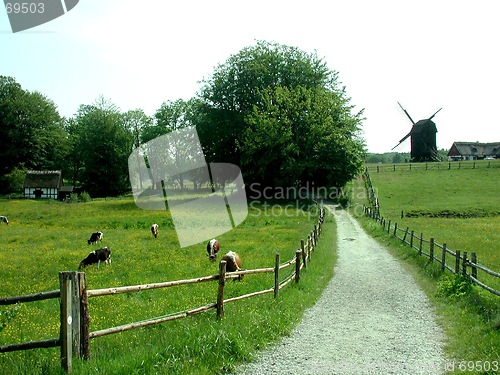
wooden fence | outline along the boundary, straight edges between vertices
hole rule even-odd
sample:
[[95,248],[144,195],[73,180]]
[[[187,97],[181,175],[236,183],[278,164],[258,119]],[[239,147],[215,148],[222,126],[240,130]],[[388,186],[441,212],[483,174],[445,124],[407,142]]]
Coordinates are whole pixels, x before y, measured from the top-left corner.
[[[0,305],[8,305],[56,298],[60,298],[60,336],[57,338],[0,346],[0,353],[39,348],[61,347],[61,365],[68,374],[72,371],[72,360],[74,356],[88,359],[90,355],[90,339],[138,328],[174,320],[202,313],[214,309],[218,320],[223,317],[225,304],[271,292],[277,298],[280,290],[293,281],[300,282],[300,272],[309,262],[320,237],[324,220],[325,211],[322,206],[317,223],[306,239],[300,241],[300,249],[296,250],[295,256],[284,264],[280,263],[280,255],[276,254],[274,267],[238,271],[234,272],[226,272],[226,261],[220,261],[219,274],[190,279],[121,287],[91,290],[86,289],[85,273],[73,271],[59,272],[60,289],[51,291],[15,297],[1,298]],[[128,324],[90,332],[90,317],[88,299],[93,297],[136,292],[205,282],[218,281],[218,289],[216,302],[187,310]],[[274,285],[268,289],[258,291],[224,300],[224,288],[226,280],[259,273],[274,273]],[[282,270],[294,266],[288,276],[281,278]]]
[[473,169],[496,168],[500,168],[500,160],[495,159],[495,160],[458,161],[442,162],[416,163],[379,164],[371,164],[366,166],[366,170],[373,172],[390,172],[401,171],[424,170],[439,170],[462,169]]
[[[421,255],[427,256],[431,263],[435,261],[441,264],[441,268],[443,272],[447,270],[455,274],[460,274],[482,288],[500,297],[500,291],[497,290],[481,281],[478,275],[478,270],[496,278],[500,278],[500,273],[494,271],[478,263],[476,252],[471,252],[470,259],[468,252],[462,252],[459,250],[453,251],[447,248],[446,243],[438,244],[433,237],[428,240],[424,239],[423,233],[416,235],[414,230],[410,230],[410,227],[402,228],[398,227],[397,223],[392,224],[390,219],[388,222],[384,217],[380,215],[380,209],[379,202],[374,190],[368,170],[365,170],[364,176],[367,190],[368,190],[368,198],[371,207],[364,206],[363,210],[366,215],[380,223],[387,232],[407,244]],[[470,267],[470,272],[467,271]]]

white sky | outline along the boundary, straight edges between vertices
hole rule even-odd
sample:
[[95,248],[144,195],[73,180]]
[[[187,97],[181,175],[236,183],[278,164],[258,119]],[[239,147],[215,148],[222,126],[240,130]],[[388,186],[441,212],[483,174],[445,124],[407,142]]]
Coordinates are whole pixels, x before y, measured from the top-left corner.
[[[77,6],[65,15],[35,28],[12,34],[6,11],[0,9],[0,75],[11,76],[27,90],[40,92],[55,102],[61,115],[71,118],[81,104],[93,104],[100,94],[124,111],[141,108],[151,116],[165,100],[193,98],[200,87],[199,81],[211,74],[215,66],[260,39],[297,47],[307,52],[317,52],[338,75],[356,109],[365,109],[363,127],[364,137],[370,152],[388,152],[411,129],[411,124],[396,102],[400,101],[415,121],[428,117],[442,107],[434,119],[438,129],[437,147],[448,149],[454,141],[500,142],[499,90],[500,86],[499,22],[500,4],[497,0],[422,0],[418,1],[388,0],[310,0],[306,1],[258,0],[187,0],[179,1],[155,0],[81,0]],[[408,151],[410,142],[406,142],[398,151]]]

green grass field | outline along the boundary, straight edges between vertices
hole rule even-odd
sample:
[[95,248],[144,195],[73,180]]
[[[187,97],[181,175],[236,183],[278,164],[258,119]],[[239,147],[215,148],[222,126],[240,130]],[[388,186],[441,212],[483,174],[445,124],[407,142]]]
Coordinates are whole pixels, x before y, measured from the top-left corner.
[[[420,170],[371,173],[371,177],[379,199],[381,215],[397,223],[400,228],[410,227],[418,234],[423,233],[426,240],[432,237],[440,244],[446,243],[449,249],[477,253],[479,263],[500,272],[500,230],[500,168],[476,168],[478,169],[430,170]],[[500,280],[496,279],[496,283],[500,288]]]
[[[145,211],[136,207],[131,197],[72,204],[38,200],[0,200],[0,212],[9,217],[10,224],[0,226],[0,298],[59,289],[58,275],[59,271],[76,270],[80,261],[97,245],[88,245],[87,240],[93,231],[101,230],[105,234],[101,246],[109,246],[112,253],[112,265],[98,270],[94,265],[85,269],[88,289],[95,289],[185,279],[212,275],[218,273],[218,262],[213,263],[208,260],[204,243],[181,249],[176,237],[172,220],[167,211]],[[312,305],[332,276],[335,257],[334,218],[327,217],[322,238],[315,254],[300,283],[291,285],[284,289],[276,300],[269,294],[228,304],[225,309],[225,318],[217,322],[214,310],[193,317],[98,338],[91,340],[91,359],[87,361],[74,361],[74,374],[212,374],[229,372],[237,362],[248,360],[260,349],[287,334],[300,319],[305,308]],[[292,258],[302,239],[307,237],[317,220],[317,207],[306,208],[290,203],[265,208],[261,205],[253,205],[246,220],[238,227],[218,237],[221,243],[221,254],[233,249],[242,255],[244,269],[273,267],[276,253],[280,253],[282,263]],[[89,299],[92,331],[173,313],[215,302],[218,284],[214,282],[137,293],[93,298]],[[0,306],[0,345],[59,337],[59,302],[55,299],[11,306]],[[61,372],[58,347],[0,354],[1,373],[16,374],[56,374]],[[226,298],[273,287],[273,274],[246,275],[242,282],[228,282],[225,293]],[[153,221],[160,225],[159,239],[154,239],[149,230]]]
[[[445,168],[400,168],[395,171],[388,169],[377,173],[375,166],[370,166],[370,176],[379,200],[381,216],[402,228],[408,227],[418,235],[422,232],[426,240],[432,237],[440,244],[446,243],[449,249],[477,253],[478,262],[495,271],[500,272],[500,195],[500,168],[488,168],[485,161],[476,163],[476,168],[449,169]],[[418,257],[417,252],[384,232],[381,226],[373,221],[362,217],[359,205],[368,203],[361,178],[352,184],[353,209],[369,232],[388,247],[395,256],[402,259],[428,294],[435,305],[440,321],[447,333],[447,351],[450,357],[457,360],[472,361],[500,360],[500,298],[476,286],[470,286],[461,279],[454,280],[449,272],[441,274],[437,261],[432,267],[426,257]],[[479,279],[500,291],[500,280],[479,271]]]

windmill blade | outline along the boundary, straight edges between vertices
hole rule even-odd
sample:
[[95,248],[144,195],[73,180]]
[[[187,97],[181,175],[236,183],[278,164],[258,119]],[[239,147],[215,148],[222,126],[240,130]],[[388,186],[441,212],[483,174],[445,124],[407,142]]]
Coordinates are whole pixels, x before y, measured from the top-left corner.
[[399,102],[397,102],[400,107],[404,112],[410,120],[411,121],[414,126],[415,124],[415,123],[411,117],[408,113],[402,106]]
[[435,112],[428,120],[430,120],[443,108],[441,108]]
[[396,146],[391,149],[391,151],[398,147],[401,143],[403,143],[411,134],[411,130],[406,136],[402,138]]

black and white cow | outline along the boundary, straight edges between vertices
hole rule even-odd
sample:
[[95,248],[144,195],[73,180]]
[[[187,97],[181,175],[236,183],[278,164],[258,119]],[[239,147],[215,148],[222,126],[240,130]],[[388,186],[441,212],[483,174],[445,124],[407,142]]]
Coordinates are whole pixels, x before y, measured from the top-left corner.
[[220,249],[220,244],[218,240],[216,239],[211,239],[207,244],[207,252],[210,260],[214,261],[216,257],[218,252]]
[[151,226],[151,231],[154,237],[157,238],[158,234],[158,230],[159,228],[158,223],[157,225],[156,223]]
[[97,241],[102,241],[103,237],[103,233],[101,232],[94,232],[93,234],[92,232],[90,239],[88,241],[88,245],[97,243]]
[[6,216],[0,216],[0,222],[2,222],[8,225],[9,223],[9,222]]
[[105,263],[106,265],[111,264],[111,252],[108,246],[94,251],[90,252],[88,256],[80,262],[79,266],[79,270],[89,265],[95,264],[97,263],[99,269],[101,261]]

